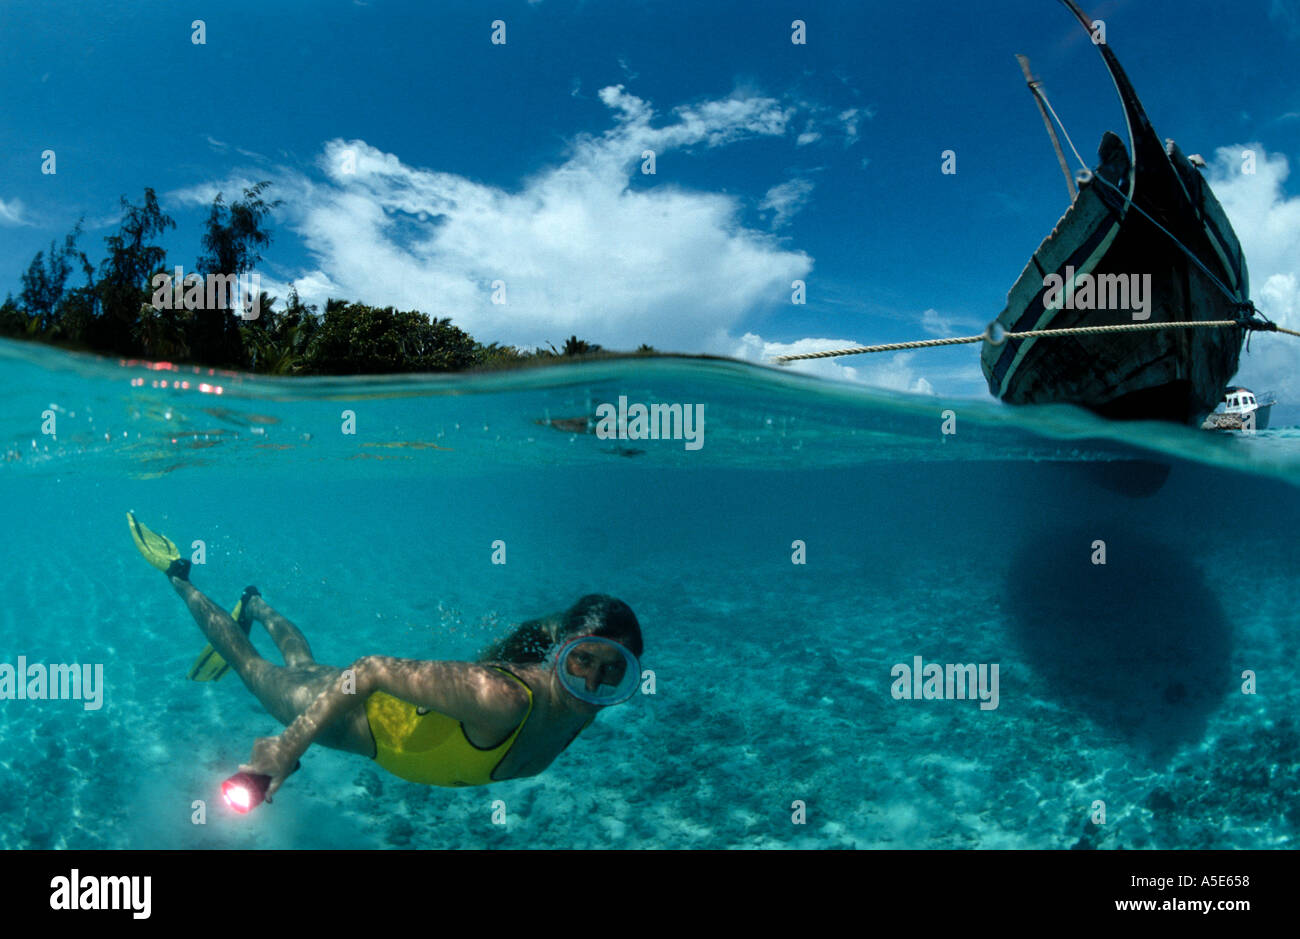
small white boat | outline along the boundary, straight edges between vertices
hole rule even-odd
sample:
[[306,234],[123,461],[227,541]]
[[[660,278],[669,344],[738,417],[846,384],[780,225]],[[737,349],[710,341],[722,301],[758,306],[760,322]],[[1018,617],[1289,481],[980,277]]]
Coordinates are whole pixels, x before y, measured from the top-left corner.
[[1261,402],[1253,392],[1246,388],[1237,386],[1226,388],[1225,398],[1218,409],[1207,418],[1203,425],[1203,429],[1218,430],[1262,430],[1268,427],[1272,407],[1277,401],[1270,395],[1266,395],[1267,400]]

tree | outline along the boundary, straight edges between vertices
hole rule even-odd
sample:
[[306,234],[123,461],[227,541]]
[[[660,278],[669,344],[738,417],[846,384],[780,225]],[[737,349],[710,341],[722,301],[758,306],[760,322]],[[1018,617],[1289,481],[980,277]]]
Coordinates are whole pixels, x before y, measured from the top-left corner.
[[75,261],[86,272],[88,284],[93,276],[93,268],[84,254],[76,249],[76,243],[82,232],[82,221],[78,221],[73,230],[67,235],[61,248],[55,242],[51,242],[49,255],[39,251],[21,278],[22,288],[19,298],[19,304],[26,314],[38,318],[40,333],[57,334],[59,306],[64,297],[67,280],[72,274]]
[[26,323],[26,317],[10,294],[0,306],[0,335],[17,336],[24,334]]
[[488,345],[476,344],[474,355],[474,365],[479,368],[494,368],[505,367],[521,364],[534,356],[515,347],[494,342]]
[[146,187],[142,206],[131,206],[123,196],[121,202],[124,216],[119,232],[104,239],[109,253],[100,265],[100,278],[95,290],[100,313],[91,325],[90,343],[97,348],[122,354],[130,354],[138,350],[134,336],[141,306],[149,301],[148,279],[151,274],[166,267],[165,249],[149,243],[176,223],[161,211],[154,190]]
[[303,304],[295,288],[291,287],[289,298],[284,311],[273,318],[270,328],[262,328],[260,319],[252,321],[243,328],[245,347],[245,362],[254,371],[278,375],[296,374],[307,366],[309,350],[320,323],[314,306]]
[[591,344],[577,338],[576,335],[572,335],[565,343],[563,351],[563,356],[574,356],[587,354],[602,350],[601,346],[597,344]]
[[190,322],[189,312],[183,308],[155,309],[149,302],[141,305],[139,316],[133,330],[133,336],[144,357],[175,362],[188,360],[193,356],[186,339]]
[[[201,275],[220,275],[237,278],[252,269],[261,259],[260,250],[271,243],[271,233],[265,226],[268,216],[281,202],[266,203],[261,194],[271,185],[269,181],[262,181],[244,191],[244,197],[227,206],[220,192],[214,199],[202,241],[204,252],[198,260],[196,270]],[[231,301],[228,295],[225,303],[217,302],[210,310],[205,306],[195,312],[194,330],[190,346],[208,362],[236,366],[244,364],[244,343],[241,337],[242,308],[232,313]],[[253,319],[251,330],[263,333],[272,328],[270,322],[259,324]],[[270,308],[261,308],[259,316],[272,317]]]
[[268,204],[262,198],[262,193],[271,185],[270,181],[262,181],[244,191],[244,198],[226,206],[221,192],[215,197],[202,241],[205,252],[199,259],[197,270],[202,273],[240,274],[250,270],[261,260],[260,249],[269,245],[272,239],[271,233],[264,226],[269,213],[283,203],[279,200]]
[[88,282],[86,286],[66,290],[55,312],[56,331],[59,339],[72,345],[86,347],[91,341],[95,314],[96,288],[93,282],[93,268],[88,270]]

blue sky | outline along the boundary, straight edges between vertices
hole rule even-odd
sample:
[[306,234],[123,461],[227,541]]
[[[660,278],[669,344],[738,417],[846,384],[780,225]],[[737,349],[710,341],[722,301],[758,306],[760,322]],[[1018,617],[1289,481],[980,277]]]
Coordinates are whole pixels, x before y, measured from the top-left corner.
[[[559,345],[570,333],[612,347],[708,352],[760,359],[787,351],[978,332],[1002,308],[1006,292],[1066,206],[1065,185],[1013,54],[1027,54],[1080,151],[1091,163],[1102,130],[1123,128],[1116,94],[1089,39],[1055,0],[991,0],[985,3],[655,2],[609,0],[473,3],[385,2],[5,2],[0,8],[4,97],[0,110],[0,290],[15,291],[32,255],[85,216],[84,247],[98,260],[124,194],[134,202],[151,185],[180,225],[165,241],[171,262],[193,268],[211,196],[266,178],[284,204],[273,221],[275,239],[259,269],[265,287],[283,295],[292,282],[310,302],[336,296],[448,315],[482,341]],[[1084,4],[1129,72],[1158,132],[1211,162],[1207,173],[1245,243],[1256,301],[1278,321],[1300,328],[1300,180],[1289,174],[1300,154],[1300,0],[1098,0]],[[975,348],[821,361],[806,369],[843,379],[942,395],[986,395]],[[1262,335],[1238,378],[1300,399],[1294,343]],[[1258,173],[1244,177],[1236,153],[1258,149]],[[792,279],[807,281],[807,304],[790,304]],[[942,150],[957,152],[957,175],[940,174]],[[790,43],[793,19],[806,21],[807,44]],[[505,20],[506,44],[491,44],[492,20]],[[40,173],[44,150],[56,151],[57,174]],[[641,173],[643,150],[656,150],[656,174]],[[192,20],[205,21],[206,45],[192,43]],[[492,281],[505,281],[506,303],[492,303]]]

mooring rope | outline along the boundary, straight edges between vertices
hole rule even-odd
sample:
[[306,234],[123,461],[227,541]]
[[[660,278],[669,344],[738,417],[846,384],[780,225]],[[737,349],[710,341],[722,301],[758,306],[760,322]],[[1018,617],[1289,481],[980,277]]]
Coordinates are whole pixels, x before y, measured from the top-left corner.
[[1276,331],[1300,337],[1300,331],[1290,330],[1270,322],[1259,322],[1251,320],[1214,320],[1210,321],[1123,324],[1012,332],[1004,332],[1000,339],[995,340],[988,330],[981,335],[884,344],[828,351],[796,354],[776,357],[775,361],[780,365],[792,361],[870,353],[896,351],[980,342],[986,340],[997,346],[1009,339],[1021,339],[1138,331],[1165,329],[1210,327],[1214,328],[1239,327],[1249,330]]

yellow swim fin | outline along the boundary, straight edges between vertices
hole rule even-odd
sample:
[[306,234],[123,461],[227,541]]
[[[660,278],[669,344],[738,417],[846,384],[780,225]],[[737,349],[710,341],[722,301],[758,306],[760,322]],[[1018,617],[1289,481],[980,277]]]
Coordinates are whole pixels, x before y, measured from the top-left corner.
[[166,572],[174,561],[180,559],[180,554],[175,544],[164,536],[150,530],[137,520],[132,512],[128,512],[127,517],[131,534],[137,548],[147,561],[158,570]]
[[223,677],[229,669],[229,665],[209,643],[195,661],[188,673],[187,677],[192,680],[199,681],[216,681]]

